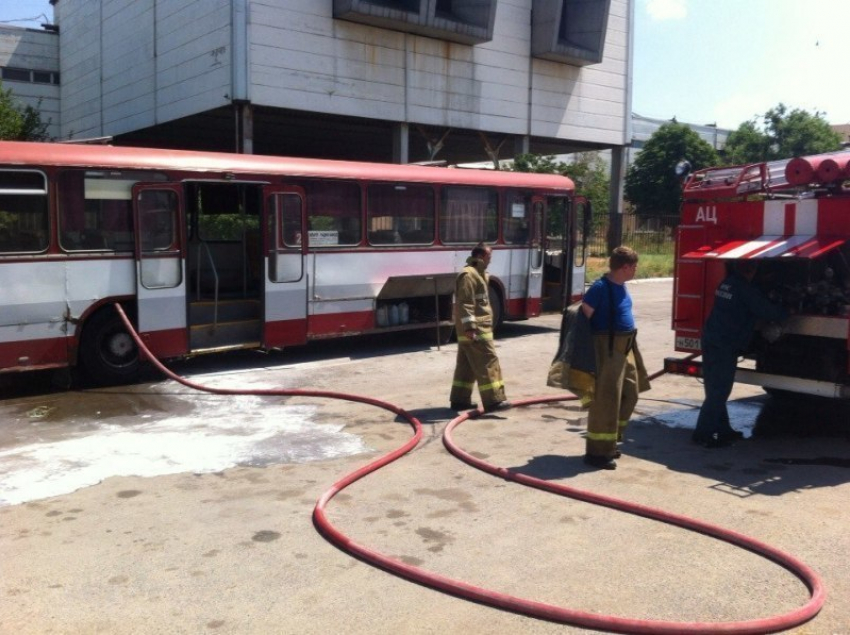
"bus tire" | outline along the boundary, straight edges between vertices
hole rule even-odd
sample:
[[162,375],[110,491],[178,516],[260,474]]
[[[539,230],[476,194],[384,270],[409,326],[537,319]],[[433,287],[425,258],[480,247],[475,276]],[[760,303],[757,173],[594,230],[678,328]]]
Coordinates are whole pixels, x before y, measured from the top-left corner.
[[84,327],[81,339],[79,357],[83,370],[90,381],[100,385],[110,385],[128,382],[137,375],[141,364],[138,348],[114,308],[108,307],[100,310],[88,320]]
[[501,325],[503,321],[504,309],[500,292],[495,287],[491,285],[488,290],[489,300],[493,316],[493,331],[495,332]]

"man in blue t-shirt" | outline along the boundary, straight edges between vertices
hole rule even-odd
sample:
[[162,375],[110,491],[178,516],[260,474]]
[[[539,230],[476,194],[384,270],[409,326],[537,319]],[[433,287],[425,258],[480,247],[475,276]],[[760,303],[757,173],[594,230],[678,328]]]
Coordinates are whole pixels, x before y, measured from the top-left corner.
[[593,397],[589,407],[585,463],[597,468],[615,469],[620,452],[617,447],[618,441],[622,441],[625,428],[637,403],[639,391],[649,389],[647,376],[636,347],[636,332],[631,298],[624,283],[635,277],[639,256],[632,248],[620,246],[613,251],[609,260],[609,272],[590,286],[583,299],[582,310],[589,320],[593,334],[596,363],[596,377]]
[[718,448],[727,446],[744,435],[731,428],[726,404],[733,388],[738,356],[744,353],[748,347],[758,318],[769,321],[781,321],[788,317],[787,310],[770,302],[767,298],[752,282],[756,272],[756,263],[752,260],[737,260],[729,268],[728,274],[715,291],[714,305],[703,329],[702,348],[705,399],[700,411],[693,438],[694,442],[708,448]]

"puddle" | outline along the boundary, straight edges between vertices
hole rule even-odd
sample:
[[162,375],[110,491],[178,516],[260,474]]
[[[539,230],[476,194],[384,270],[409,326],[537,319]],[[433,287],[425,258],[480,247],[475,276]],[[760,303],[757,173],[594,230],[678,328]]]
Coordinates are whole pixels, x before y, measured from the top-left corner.
[[[658,424],[671,428],[688,429],[695,429],[699,411],[702,401],[690,400],[671,400],[656,404],[649,401],[639,403],[634,420]],[[733,402],[727,403],[727,408],[732,427],[743,433],[745,438],[751,437],[763,407],[761,402]]]
[[[149,477],[186,472],[199,473],[216,472],[236,466],[262,466],[313,461],[351,455],[369,451],[359,437],[342,431],[345,424],[315,423],[317,406],[280,404],[273,398],[247,396],[215,396],[192,392],[180,394],[175,391],[166,396],[98,393],[79,393],[67,401],[50,399],[48,403],[28,406],[12,421],[7,420],[0,449],[0,506],[17,504],[64,494],[95,484],[110,476],[136,476]],[[147,409],[148,402],[157,402],[157,407]]]

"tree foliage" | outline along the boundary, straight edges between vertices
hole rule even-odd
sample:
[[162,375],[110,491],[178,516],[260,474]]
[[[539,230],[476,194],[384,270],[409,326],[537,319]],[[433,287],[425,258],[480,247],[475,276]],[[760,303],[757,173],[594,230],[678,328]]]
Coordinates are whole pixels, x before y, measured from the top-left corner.
[[634,206],[636,214],[677,214],[681,198],[681,183],[675,172],[675,166],[684,159],[690,163],[693,171],[719,164],[718,155],[712,146],[686,125],[674,121],[661,126],[647,141],[634,161],[628,168],[625,183],[625,198]]
[[[560,174],[571,178],[576,186],[576,193],[585,197],[590,201],[595,225],[608,215],[610,179],[606,164],[597,152],[585,152],[572,155],[573,162],[557,161],[554,156],[523,154],[516,157],[511,168],[513,171]],[[551,235],[559,235],[563,223],[562,210],[553,208],[549,218],[549,225],[546,230]]]
[[13,95],[11,89],[4,89],[0,82],[0,140],[33,141],[43,141],[48,139],[47,129],[50,122],[43,122],[38,109],[28,105],[20,105]]
[[841,136],[833,130],[820,112],[812,114],[800,109],[789,110],[783,103],[779,105],[765,113],[760,124],[755,118],[742,124],[728,137],[725,148],[726,163],[732,165],[746,164],[822,153],[841,149]]

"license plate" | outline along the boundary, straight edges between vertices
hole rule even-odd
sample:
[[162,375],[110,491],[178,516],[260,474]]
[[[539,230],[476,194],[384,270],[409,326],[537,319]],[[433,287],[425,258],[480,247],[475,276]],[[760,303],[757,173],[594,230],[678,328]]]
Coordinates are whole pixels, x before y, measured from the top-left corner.
[[700,338],[677,336],[675,340],[675,346],[677,350],[701,351],[701,343]]

